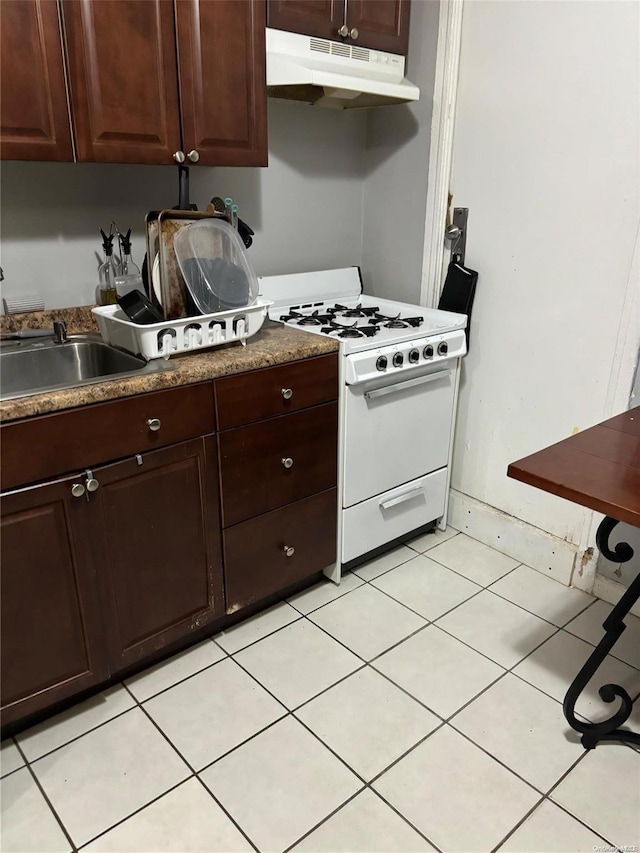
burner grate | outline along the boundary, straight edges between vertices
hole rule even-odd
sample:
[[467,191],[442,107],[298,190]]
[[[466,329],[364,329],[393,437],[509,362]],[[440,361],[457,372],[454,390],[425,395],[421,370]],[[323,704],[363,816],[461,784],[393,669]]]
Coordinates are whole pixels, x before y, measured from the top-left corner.
[[345,317],[354,318],[371,318],[379,311],[379,307],[362,307],[361,303],[354,307],[350,308],[337,303],[333,307],[328,309],[329,312],[334,315],[338,314]]
[[332,315],[328,314],[320,314],[318,310],[313,311],[311,314],[304,314],[292,309],[289,314],[280,316],[280,320],[284,322],[293,323],[302,326],[318,326],[323,324],[332,320]]
[[332,319],[327,327],[322,327],[321,332],[328,335],[337,332],[337,337],[344,338],[352,338],[371,337],[377,334],[379,330],[377,326],[373,325],[358,326],[357,321],[351,325],[346,325],[339,323]]
[[383,325],[386,328],[397,329],[409,328],[411,327],[416,328],[423,324],[424,319],[422,316],[410,317],[402,317],[400,313],[394,317],[387,316],[376,313],[375,317],[369,322]]

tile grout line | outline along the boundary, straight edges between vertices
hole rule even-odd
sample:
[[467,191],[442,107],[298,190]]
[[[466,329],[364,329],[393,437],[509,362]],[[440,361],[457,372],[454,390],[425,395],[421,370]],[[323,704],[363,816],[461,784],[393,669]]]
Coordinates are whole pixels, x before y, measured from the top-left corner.
[[[310,614],[315,612],[332,603],[340,598],[342,598],[350,593],[355,591],[365,584],[369,584],[375,588],[378,591],[386,595],[392,600],[397,603],[409,610],[416,615],[423,619],[427,619],[427,624],[423,626],[416,630],[413,634],[409,635],[387,649],[372,658],[371,661],[365,661],[365,663],[370,664],[377,659],[388,652],[391,651],[402,643],[406,640],[411,638],[413,636],[418,633],[430,624],[435,624],[439,619],[443,618],[448,615],[456,609],[469,601],[473,598],[477,596],[482,591],[485,589],[492,592],[489,586],[485,587],[480,586],[479,590],[471,596],[438,616],[434,620],[430,620],[422,614],[421,614],[409,607],[403,602],[399,601],[385,591],[377,588],[372,582],[385,574],[387,574],[397,568],[409,562],[415,558],[410,558],[410,559],[391,568],[369,580],[367,580],[358,576],[363,583],[359,585],[352,590],[346,592],[331,601],[319,606],[318,608],[315,608],[307,613],[302,613],[295,608],[295,606],[290,604],[288,600],[285,602],[297,612],[295,613],[300,613],[301,615],[285,625],[279,627],[261,637],[242,647],[233,652],[229,652],[220,645],[215,639],[215,637],[208,638],[209,641],[213,642],[216,647],[222,651],[225,656],[226,657],[219,661],[214,661],[213,663],[209,664],[193,673],[191,673],[183,678],[162,689],[143,700],[140,702],[146,702],[153,698],[155,698],[170,690],[178,685],[183,683],[193,677],[205,671],[218,663],[222,662],[226,658],[231,658],[235,660],[233,656],[237,654],[245,649],[250,647],[254,645],[264,639],[268,637],[272,636],[290,625],[300,621],[301,618],[309,618]],[[40,760],[39,759],[51,754],[51,753],[56,751],[66,745],[73,742],[88,733],[97,729],[101,727],[112,720],[115,719],[123,714],[128,712],[132,708],[128,708],[121,712],[120,712],[107,720],[100,723],[84,732],[80,735],[75,736],[77,737],[72,738],[59,746],[39,756],[32,761]],[[444,631],[455,639],[467,646],[477,653],[480,654],[487,659],[494,663],[498,663],[496,661],[474,648],[465,643],[453,634],[450,634],[438,625],[437,627]],[[349,647],[344,644],[323,628],[312,621],[314,620],[309,619],[314,625],[324,631],[329,636],[337,642],[344,646],[346,649],[352,653],[355,653]],[[567,624],[575,618],[576,618],[592,606],[599,599],[594,599],[594,601],[589,603],[580,613],[568,620]],[[123,686],[132,696],[137,705],[138,704],[138,700],[126,684],[124,679],[123,681],[117,683]],[[521,566],[516,566],[500,578],[499,577],[496,581],[492,581],[491,586],[501,580],[509,574],[510,574]],[[469,580],[466,576],[460,574],[454,570],[449,568],[449,567],[439,563],[441,565],[445,568],[457,574],[464,579]],[[524,608],[520,608],[533,615],[543,619],[540,617],[536,614],[529,611]],[[460,533],[455,533],[457,534],[444,541],[450,541],[456,537]],[[444,543],[439,543],[436,545],[430,546],[430,550],[437,547],[441,544],[446,544]],[[416,556],[424,555],[427,552],[416,552]],[[503,599],[516,606],[520,606],[512,602],[507,599]],[[583,642],[587,642],[589,645],[593,645],[584,639]],[[549,639],[554,636],[557,631],[548,638]],[[501,598],[504,596],[499,596],[496,592],[494,594]],[[561,626],[561,628],[563,631],[565,626]],[[260,613],[255,615],[259,616],[263,614]],[[428,706],[423,706],[430,710]],[[521,659],[524,660],[528,655]],[[475,583],[475,581],[471,581],[469,582]],[[579,640],[583,638],[578,637]],[[356,656],[361,657],[360,654]],[[559,627],[554,625],[555,628]],[[554,624],[553,622],[548,624]],[[405,547],[410,547],[409,545]],[[542,621],[547,621],[546,619]],[[575,634],[571,636],[576,636]],[[321,695],[320,693],[316,695]],[[548,693],[544,695],[549,695]],[[554,698],[553,696],[549,698]],[[10,772],[15,772],[14,770]],[[10,775],[9,773],[5,775]],[[534,649],[533,651],[538,650]],[[207,642],[206,640],[203,642]],[[383,673],[379,673],[383,675]],[[312,698],[316,698],[315,696]],[[520,663],[521,661],[517,662]],[[624,661],[621,662],[625,663]],[[514,665],[517,666],[518,664]],[[530,685],[535,686],[536,685]]]
[[17,741],[16,746],[25,763],[25,767],[36,785],[49,809],[62,831],[65,837],[71,846],[72,853],[76,853],[78,848],[64,824],[32,767],[27,761],[25,756]]
[[[350,799],[352,799],[359,793],[366,789],[375,790],[371,788],[371,783],[368,782],[336,752],[314,731],[302,720],[296,716],[295,712],[331,689],[341,682],[347,679],[358,672],[362,671],[368,667],[369,663],[354,652],[351,653],[358,657],[359,657],[363,664],[364,665],[346,675],[337,682],[331,684],[319,693],[314,695],[304,702],[290,710],[285,708],[288,712],[287,714],[270,724],[259,732],[255,733],[242,743],[233,748],[225,754],[228,755],[255,738],[274,725],[289,716],[293,717],[293,719],[301,725],[326,749],[345,766],[347,770],[353,774],[363,785]],[[234,662],[250,676],[257,684],[277,701],[281,704],[284,704],[277,697],[250,672],[246,670],[244,666],[234,659]],[[403,815],[389,804],[388,804],[409,826],[431,844],[428,838]],[[301,842],[301,839],[328,820],[330,816],[327,816],[306,834],[300,838],[297,839],[287,850]],[[226,756],[220,756],[204,768],[198,772],[200,773],[212,766]],[[441,727],[445,723],[441,723],[428,733],[420,742],[422,742]],[[393,762],[394,764],[401,759],[406,754],[414,749],[416,745],[414,745]],[[349,801],[344,801],[334,812],[339,810]],[[376,790],[375,793],[383,799],[384,799]],[[437,715],[433,715],[439,719],[443,719]],[[310,619],[312,625],[316,625]],[[327,632],[323,632],[328,634],[329,638],[331,635]],[[387,768],[381,772],[385,772]]]
[[[188,778],[198,777],[198,772],[185,757],[160,727],[138,700],[131,694],[138,707],[184,763],[191,772],[191,776],[187,777],[183,782],[188,781]],[[227,810],[209,789],[205,788],[213,799],[237,829],[257,853],[259,852],[257,847],[245,832],[233,818]],[[125,684],[125,689],[129,691]]]
[[[388,771],[395,764],[401,760],[410,752],[426,740],[431,734],[433,734],[445,725],[448,724],[451,720],[465,708],[478,698],[480,695],[497,683],[502,678],[509,673],[516,674],[512,672],[513,668],[519,665],[523,660],[525,660],[530,654],[532,654],[560,631],[564,630],[564,626],[554,626],[556,629],[553,634],[542,642],[521,660],[512,666],[511,669],[505,669],[505,671],[498,676],[499,677],[472,698],[467,703],[453,713],[453,714],[445,720],[439,714],[437,714],[431,709],[411,694],[398,685],[389,678],[384,673],[379,672],[374,666],[372,666],[373,662],[388,652],[402,644],[404,642],[421,631],[424,630],[429,624],[435,624],[435,621],[427,621],[425,625],[421,626],[414,632],[406,637],[405,637],[397,643],[385,650],[371,659],[371,661],[365,660],[351,649],[309,618],[310,614],[338,600],[351,592],[353,592],[365,583],[368,583],[376,589],[386,595],[394,601],[412,612],[416,613],[404,603],[396,600],[383,590],[380,590],[371,582],[374,581],[391,571],[411,561],[410,560],[415,558],[413,557],[393,567],[386,572],[384,572],[374,578],[370,581],[364,578],[358,577],[363,582],[352,590],[350,590],[336,597],[329,602],[327,602],[317,608],[315,608],[307,613],[301,613],[301,611],[298,611],[295,605],[292,605],[287,601],[287,604],[289,604],[296,612],[301,614],[301,617],[293,620],[286,625],[280,627],[274,631],[271,632],[251,643],[232,653],[230,653],[219,645],[212,636],[208,639],[211,640],[217,648],[220,648],[225,656],[223,659],[230,658],[237,664],[238,664],[258,685],[273,697],[285,709],[286,713],[268,726],[253,734],[240,744],[239,744],[221,756],[220,756],[200,771],[193,771],[192,775],[190,776],[187,779],[183,780],[177,785],[160,795],[149,803],[147,803],[134,813],[133,814],[137,813],[137,811],[140,811],[145,808],[153,802],[178,787],[182,784],[194,776],[199,779],[200,783],[206,788],[203,781],[198,777],[198,773],[202,772],[213,764],[230,753],[231,752],[248,742],[272,726],[271,725],[275,725],[276,722],[279,722],[288,716],[294,716],[294,718],[359,779],[364,782],[364,787],[358,791],[342,804],[315,827],[310,830],[304,836],[301,837],[304,838],[316,829],[319,826],[327,820],[334,814],[342,808],[356,796],[368,787],[371,790],[384,801],[386,802],[383,797],[374,789],[371,786],[375,780]],[[294,714],[297,711],[320,696],[324,693],[330,690],[335,686],[355,674],[361,671],[368,666],[374,670],[377,674],[382,676],[396,688],[400,690],[431,713],[438,719],[442,721],[437,726],[416,744],[400,756],[387,767],[385,768],[375,777],[373,777],[370,783],[365,782],[360,775],[353,770],[345,761],[326,744],[317,734],[310,729],[308,726]],[[244,667],[236,661],[235,658],[232,656],[262,640],[270,636],[288,626],[294,623],[300,621],[300,618],[308,619],[309,622],[319,629],[332,639],[337,642],[352,654],[360,658],[364,665],[346,675],[337,682],[334,682],[323,690],[306,700],[300,705],[291,710],[287,709],[278,698],[263,686],[257,678],[245,670]],[[123,687],[132,697],[134,701],[134,707],[140,707],[165,739],[185,763],[191,769],[191,765],[186,761],[179,751],[150,716],[146,709],[142,708],[142,703],[134,696],[131,693],[127,686],[124,682],[121,682]],[[106,721],[94,727],[81,735],[71,739],[55,749],[38,757],[38,759],[34,759],[34,762],[46,756],[45,755],[49,755],[58,749],[74,741],[85,735],[84,734],[88,734],[90,731],[93,731],[103,725],[110,722],[118,717],[121,716],[134,708],[129,708]],[[157,697],[168,690],[188,680],[192,677],[216,665],[215,664],[222,661],[217,661],[191,674],[180,681],[176,682],[163,690],[149,697],[143,701],[149,701],[149,699]],[[523,778],[518,776],[514,771],[506,765],[505,765],[497,758],[477,744],[469,737],[462,732],[459,732],[454,726],[451,727],[464,737],[471,743],[476,746],[484,752],[490,757],[497,761],[500,764],[519,778]],[[440,616],[437,619],[440,619],[458,607],[461,606],[470,600],[470,598],[476,597],[483,589],[489,589],[490,592],[494,590],[489,589],[488,585],[487,587],[480,587],[477,593],[474,593],[469,599],[465,599],[465,601],[461,602],[453,608]],[[585,757],[586,753],[579,757],[577,761],[572,766],[550,790],[549,795],[575,767]],[[583,610],[568,620],[568,622],[564,624],[568,624],[596,603],[595,602],[597,599],[595,599],[583,608]],[[19,751],[25,762],[26,767],[29,767],[32,776],[34,776],[38,782],[32,769],[31,769],[31,762],[28,761],[20,748]],[[242,834],[245,838],[246,837],[241,828],[238,825],[222,806],[220,806],[235,826]],[[417,832],[431,844],[433,843],[406,819],[404,816],[400,815],[404,821],[408,823]],[[517,607],[520,607],[515,602],[509,602],[509,599],[504,599],[504,597],[494,592],[494,595],[501,598]],[[123,820],[115,824],[104,832],[108,831],[133,815],[129,815]],[[45,794],[45,800],[49,805],[54,815],[57,815]],[[550,695],[541,690],[534,685],[530,685],[546,696]],[[506,839],[519,827],[516,827],[505,838],[500,844],[503,844]],[[66,829],[58,817],[58,821],[65,832],[65,835],[67,835]],[[504,575],[502,577],[505,577],[513,571],[519,566],[516,566]],[[426,555],[426,552],[416,552],[415,556]],[[498,663],[484,654],[483,656],[495,664]],[[533,788],[533,790],[538,790],[524,779],[523,780],[527,785]],[[218,802],[215,797],[207,788],[208,792],[216,802]],[[15,771],[23,768],[16,768],[16,770],[10,772],[7,776],[12,775]],[[388,804],[394,811],[398,811],[391,804]],[[524,817],[518,826],[522,824],[528,815]],[[456,535],[449,537],[449,539],[444,542],[452,540]],[[543,617],[539,617],[538,614],[530,614],[542,619],[544,621]],[[543,794],[541,802],[542,800],[549,798]],[[583,642],[587,642],[587,645],[593,645],[587,641],[584,640],[581,638]],[[528,613],[531,611],[527,611],[526,608],[519,608]],[[460,642],[461,640],[453,635],[450,635]],[[424,619],[425,617],[421,614],[415,614]],[[496,583],[503,578],[500,578],[491,583]],[[256,850],[255,846],[248,838],[247,839]],[[443,567],[455,572],[455,571],[446,566]],[[557,702],[557,700],[554,697],[548,697]],[[553,803],[561,808],[558,803]],[[301,839],[298,839],[296,844],[299,843]],[[594,831],[591,827],[588,827],[591,831]],[[449,633],[443,629],[444,633]],[[525,683],[530,684],[523,679],[522,681],[525,681]],[[538,806],[535,806],[534,811]],[[430,547],[437,547],[435,545]],[[478,653],[477,650],[472,649]],[[41,786],[38,784],[39,789]],[[439,562],[436,559],[435,562]],[[463,574],[461,577],[465,577]],[[548,624],[554,624],[549,622]],[[469,645],[465,643],[463,645]],[[475,583],[474,581],[469,581]],[[571,632],[566,632],[571,634]],[[467,580],[470,580],[468,577]],[[467,647],[472,648],[471,646]],[[96,838],[100,836],[96,836]],[[86,842],[88,844],[90,842]],[[626,663],[623,661],[621,662]],[[583,825],[587,826],[586,824]],[[565,811],[566,809],[563,809]]]
[[123,824],[128,820],[143,811],[147,808],[154,804],[168,794],[171,793],[194,778],[196,774],[192,773],[189,776],[181,780],[148,802],[133,811],[114,823],[104,830],[92,837],[76,849],[83,850],[88,846],[114,829]]

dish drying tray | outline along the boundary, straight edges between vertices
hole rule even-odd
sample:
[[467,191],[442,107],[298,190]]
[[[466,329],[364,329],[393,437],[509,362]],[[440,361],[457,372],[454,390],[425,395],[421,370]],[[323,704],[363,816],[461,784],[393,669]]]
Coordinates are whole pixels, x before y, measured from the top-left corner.
[[139,325],[130,321],[118,305],[101,306],[92,309],[102,336],[105,342],[142,356],[146,359],[167,358],[175,354],[194,351],[237,341],[246,346],[246,339],[257,333],[262,326],[272,302],[259,297],[255,303],[249,306],[211,314],[163,321],[147,325]]

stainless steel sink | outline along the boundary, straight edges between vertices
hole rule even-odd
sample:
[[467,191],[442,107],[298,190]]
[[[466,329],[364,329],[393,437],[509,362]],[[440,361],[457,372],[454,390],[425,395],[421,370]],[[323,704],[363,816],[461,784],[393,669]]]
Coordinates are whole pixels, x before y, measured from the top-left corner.
[[0,399],[3,400],[36,394],[51,390],[81,386],[112,379],[117,379],[170,369],[172,365],[162,359],[147,363],[144,359],[104,343],[98,335],[70,335],[64,342],[58,343],[52,338],[25,339],[9,342],[3,341],[0,351]]

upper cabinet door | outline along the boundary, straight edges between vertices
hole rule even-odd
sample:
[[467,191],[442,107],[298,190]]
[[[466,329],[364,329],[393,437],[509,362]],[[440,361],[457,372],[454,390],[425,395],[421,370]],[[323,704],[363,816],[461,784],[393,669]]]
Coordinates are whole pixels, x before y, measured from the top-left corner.
[[73,154],[64,70],[61,32],[57,4],[54,0],[3,0],[1,5],[0,50],[0,140],[2,159],[17,159],[73,161]]
[[340,36],[338,31],[345,23],[345,0],[267,0],[267,25],[272,28],[284,30],[327,39],[339,40]]
[[64,0],[63,7],[71,86],[71,95],[78,156],[79,161],[160,164],[174,163],[173,154],[181,148],[175,49],[174,10],[172,0],[110,0],[106,2],[91,0]]
[[408,52],[410,0],[347,0],[347,25],[349,29],[349,42],[364,47],[404,55]]
[[205,165],[228,165],[251,166],[267,165],[266,75],[265,70],[265,8],[262,0],[176,0],[178,58],[184,150],[188,160]]

